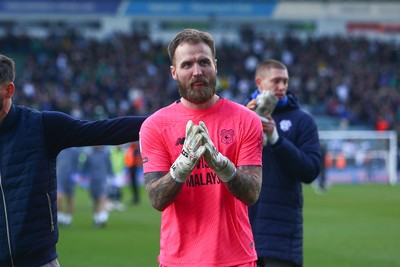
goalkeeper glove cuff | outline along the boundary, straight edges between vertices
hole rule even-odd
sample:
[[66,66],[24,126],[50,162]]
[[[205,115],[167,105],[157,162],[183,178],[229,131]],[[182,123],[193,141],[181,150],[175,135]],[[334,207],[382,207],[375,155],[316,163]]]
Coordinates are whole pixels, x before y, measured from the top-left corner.
[[180,178],[179,177],[178,170],[175,163],[170,167],[170,173],[173,180],[179,183],[184,183],[186,179],[184,180]]
[[233,180],[237,173],[237,169],[236,168],[232,162],[228,160],[227,164],[223,169],[216,171],[216,173],[220,179],[221,180],[226,183],[232,180]]
[[279,137],[276,127],[275,126],[273,132],[271,136],[269,136],[268,141],[271,145],[273,145],[278,141]]
[[[180,177],[185,176],[186,176],[186,173],[184,172],[177,166],[179,161],[177,160],[176,160],[169,170],[170,173],[172,178],[176,182],[180,183],[184,183],[186,179],[183,179]],[[178,158],[179,160],[179,157]]]

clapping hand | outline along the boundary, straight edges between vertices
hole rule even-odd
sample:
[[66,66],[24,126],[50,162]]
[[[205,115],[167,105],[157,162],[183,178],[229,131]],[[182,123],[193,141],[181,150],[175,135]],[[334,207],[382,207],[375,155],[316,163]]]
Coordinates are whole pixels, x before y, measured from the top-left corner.
[[179,156],[171,166],[170,171],[172,178],[176,181],[180,183],[184,183],[187,179],[197,164],[199,160],[206,150],[202,143],[203,136],[200,132],[202,131],[198,125],[194,125],[190,119],[186,126],[185,139],[181,154]]
[[208,130],[204,122],[200,121],[199,126],[203,140],[203,144],[205,148],[204,156],[205,160],[208,164],[215,172],[222,181],[226,183],[232,180],[235,176],[236,172],[236,168],[232,162],[225,156],[220,153],[215,147],[209,136]]

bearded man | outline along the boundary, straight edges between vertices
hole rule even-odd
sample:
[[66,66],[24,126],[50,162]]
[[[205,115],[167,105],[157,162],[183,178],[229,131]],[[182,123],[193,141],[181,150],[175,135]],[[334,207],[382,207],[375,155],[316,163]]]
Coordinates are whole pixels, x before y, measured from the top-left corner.
[[252,232],[248,217],[248,206],[256,202],[260,192],[262,176],[261,165],[261,158],[263,143],[263,135],[261,121],[257,114],[244,106],[222,98],[216,94],[217,61],[215,57],[215,44],[210,34],[193,29],[186,29],[176,35],[168,47],[171,64],[170,69],[172,77],[177,81],[181,98],[170,105],[157,111],[146,120],[140,129],[140,141],[146,190],[154,208],[162,212],[159,262],[162,267],[185,266],[195,267],[218,266],[255,267],[257,259]]

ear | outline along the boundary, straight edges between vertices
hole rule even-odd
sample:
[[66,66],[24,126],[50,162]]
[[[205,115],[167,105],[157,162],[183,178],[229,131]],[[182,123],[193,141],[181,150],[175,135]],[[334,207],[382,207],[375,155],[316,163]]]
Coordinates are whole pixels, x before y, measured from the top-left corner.
[[170,68],[171,74],[174,80],[177,80],[178,77],[177,76],[175,67],[171,65]]
[[256,78],[255,81],[257,88],[260,88],[261,82],[261,78]]
[[15,86],[14,83],[11,82],[6,86],[5,91],[5,97],[8,98],[12,98],[13,95],[15,90]]

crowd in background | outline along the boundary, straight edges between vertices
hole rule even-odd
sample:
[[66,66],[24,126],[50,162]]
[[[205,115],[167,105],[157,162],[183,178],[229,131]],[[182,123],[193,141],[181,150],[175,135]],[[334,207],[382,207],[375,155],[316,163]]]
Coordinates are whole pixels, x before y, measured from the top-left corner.
[[[148,115],[179,98],[175,83],[170,74],[166,44],[152,41],[146,32],[116,33],[101,40],[85,37],[76,31],[71,30],[62,34],[55,33],[43,38],[32,37],[27,34],[17,36],[10,34],[0,37],[0,51],[15,58],[18,66],[16,80],[17,89],[14,102],[45,110],[59,110],[80,118],[92,119],[125,115]],[[393,42],[374,41],[363,38],[351,38],[343,36],[301,39],[289,34],[282,38],[255,33],[251,31],[242,31],[240,44],[224,42],[217,46],[218,74],[218,93],[222,96],[240,103],[256,88],[253,79],[256,65],[261,59],[272,58],[280,60],[288,66],[290,77],[290,90],[294,91],[299,98],[302,105],[314,115],[327,115],[338,119],[346,125],[364,125],[371,129],[393,129],[400,132],[400,61],[400,46]]]

